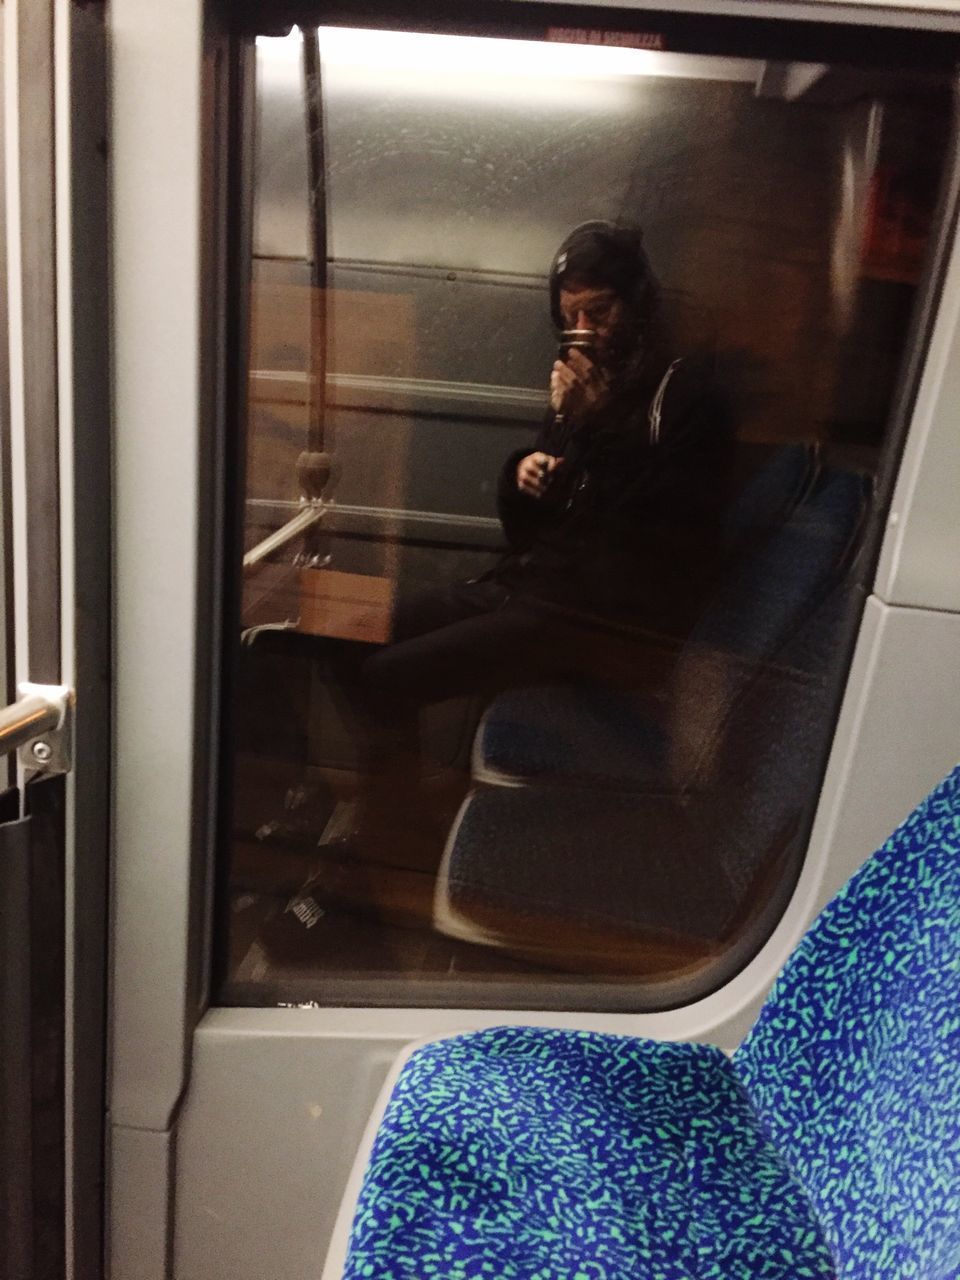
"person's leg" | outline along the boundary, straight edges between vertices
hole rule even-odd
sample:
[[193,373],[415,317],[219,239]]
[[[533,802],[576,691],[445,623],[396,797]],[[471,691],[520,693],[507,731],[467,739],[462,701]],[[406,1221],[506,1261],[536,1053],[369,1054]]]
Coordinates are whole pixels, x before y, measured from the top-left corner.
[[516,599],[495,583],[460,583],[403,601],[396,612],[395,643],[360,653],[347,683],[353,719],[362,749],[362,788],[360,797],[359,842],[372,857],[428,865],[442,841],[421,785],[420,717],[423,706],[463,696],[490,697],[499,690],[533,684],[590,681],[627,687],[639,683],[649,643],[622,637],[614,628]]
[[493,580],[475,581],[458,581],[445,586],[401,593],[395,605],[392,632],[392,645],[398,644],[415,637],[465,619],[494,612],[508,603],[510,598],[508,590]]
[[[363,720],[366,755],[360,819],[360,844],[377,858],[401,844],[422,848],[419,865],[440,854],[443,834],[421,785],[420,714],[424,705],[477,694],[486,699],[499,689],[535,682],[570,678],[575,674],[576,646],[565,641],[566,628],[555,618],[500,594],[494,608],[457,619],[371,653],[360,665],[358,719]],[[477,604],[477,596],[467,592],[467,604]]]
[[650,667],[665,666],[654,636],[542,606],[534,601],[502,596],[493,607],[455,616],[451,609],[446,624],[411,632],[397,643],[369,652],[357,669],[363,684],[377,696],[404,699],[421,705],[471,693],[491,693],[510,687],[567,681],[594,682],[626,688],[651,687]]
[[[588,679],[607,680],[616,668],[631,665],[611,661],[609,630],[508,598],[501,589],[476,591],[489,585],[465,583],[414,599],[398,612],[397,641],[386,647],[347,652],[353,723],[363,730],[364,764],[357,828],[348,845],[326,851],[323,869],[302,893],[319,901],[334,889],[359,909],[380,914],[384,920],[407,919],[410,901],[424,902],[429,916],[431,878],[441,856],[445,834],[435,796],[429,804],[422,788],[419,718],[423,705],[463,695],[489,696],[503,688]],[[349,876],[349,893],[345,882],[331,888],[330,875]],[[283,919],[288,926],[296,917],[288,912]]]
[[406,687],[404,680],[395,681],[391,675],[396,659],[413,644],[433,649],[434,639],[466,621],[496,613],[506,601],[506,591],[493,582],[463,582],[400,597],[394,613],[393,643],[383,647],[355,647],[341,653],[328,649],[328,683],[354,730],[360,761],[359,808],[353,842],[366,858],[424,867],[439,856],[442,832],[421,787],[420,715],[423,705],[449,696],[429,688],[429,681],[416,689]]
[[360,676],[366,688],[376,695],[423,705],[465,695],[488,692],[549,673],[556,665],[555,628],[537,610],[506,600],[493,610],[462,616],[432,630],[427,630],[370,654],[360,665]]
[[[506,592],[494,583],[462,582],[401,597],[394,611],[393,642],[386,646],[353,646],[343,651],[328,650],[333,690],[349,706],[349,713],[360,730],[361,754],[375,769],[382,758],[396,752],[401,747],[412,747],[403,754],[418,754],[417,724],[420,704],[441,700],[445,695],[406,689],[402,679],[396,684],[389,673],[395,668],[397,654],[405,652],[409,643],[420,638],[429,649],[431,636],[445,632],[450,626],[497,611],[506,600]],[[405,667],[401,656],[400,669]]]

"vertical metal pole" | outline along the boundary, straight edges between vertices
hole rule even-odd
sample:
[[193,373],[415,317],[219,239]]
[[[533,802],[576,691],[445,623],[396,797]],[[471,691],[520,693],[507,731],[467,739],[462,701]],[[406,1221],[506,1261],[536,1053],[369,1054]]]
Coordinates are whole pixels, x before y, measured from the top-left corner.
[[325,383],[326,371],[328,256],[327,203],[321,71],[318,32],[316,26],[302,29],[302,47],[307,149],[311,250],[311,283],[308,450],[318,452],[324,449]]
[[97,1280],[103,1273],[103,1209],[106,1052],[106,932],[110,822],[111,492],[107,224],[106,102],[106,47],[103,8],[55,0],[55,94],[57,218],[61,540],[61,668],[64,681],[76,689],[73,770],[65,782],[65,987],[64,991],[66,1280]]
[[[9,337],[7,319],[7,238],[5,206],[2,190],[6,168],[5,123],[5,98],[3,87],[5,32],[4,23],[0,19],[0,553],[0,692],[4,706],[13,701],[16,679],[14,667],[13,618],[14,591],[10,432]],[[13,755],[0,760],[0,791],[16,782],[16,760]]]
[[[8,262],[8,276],[19,273],[20,320],[18,349],[10,358],[22,367],[22,411],[24,478],[30,494],[26,517],[26,551],[30,601],[28,626],[29,653],[16,655],[21,678],[51,684],[60,683],[60,556],[57,352],[53,57],[54,15],[52,0],[29,3],[16,3],[17,48],[12,51],[18,67],[16,94],[17,118],[7,126],[18,135],[18,156],[8,160],[18,165],[19,251]],[[26,599],[26,584],[17,584],[17,601]]]

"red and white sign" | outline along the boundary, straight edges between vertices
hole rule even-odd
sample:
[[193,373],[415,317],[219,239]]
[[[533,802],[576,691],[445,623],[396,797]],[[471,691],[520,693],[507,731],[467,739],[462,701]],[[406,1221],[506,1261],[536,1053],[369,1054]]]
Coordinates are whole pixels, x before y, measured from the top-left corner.
[[546,33],[546,40],[550,42],[609,47],[661,51],[666,47],[661,33],[617,31],[567,27],[549,27]]

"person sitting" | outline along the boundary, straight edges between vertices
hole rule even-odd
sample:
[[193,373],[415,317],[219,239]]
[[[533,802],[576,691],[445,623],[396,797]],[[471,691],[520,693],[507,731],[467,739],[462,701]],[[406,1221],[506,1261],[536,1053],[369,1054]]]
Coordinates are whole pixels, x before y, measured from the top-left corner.
[[550,372],[549,410],[534,444],[507,457],[498,482],[498,509],[508,547],[495,565],[481,577],[398,598],[391,644],[380,647],[349,645],[331,649],[330,675],[349,706],[361,749],[362,778],[356,829],[349,838],[350,851],[369,861],[434,870],[442,850],[443,825],[422,793],[419,735],[420,708],[458,696],[490,697],[504,689],[533,684],[594,681],[629,688],[664,676],[662,668],[651,678],[651,654],[679,644],[692,625],[718,566],[719,529],[732,450],[726,415],[700,359],[679,356],[670,339],[658,287],[637,228],[590,220],[570,232],[555,255],[549,274],[550,313],[558,330],[579,330],[580,347],[566,347]]
[[394,620],[393,643],[370,655],[359,675],[369,689],[420,704],[527,683],[566,678],[635,679],[636,640],[651,633],[681,640],[694,620],[717,567],[719,518],[729,496],[726,482],[732,450],[726,416],[701,360],[680,357],[670,344],[658,287],[637,229],[592,220],[574,229],[557,251],[549,276],[551,315],[558,329],[588,331],[590,350],[572,348],[554,363],[550,377],[550,410],[532,449],[520,449],[507,458],[498,483],[498,510],[509,549],[492,570],[479,578],[399,599]]

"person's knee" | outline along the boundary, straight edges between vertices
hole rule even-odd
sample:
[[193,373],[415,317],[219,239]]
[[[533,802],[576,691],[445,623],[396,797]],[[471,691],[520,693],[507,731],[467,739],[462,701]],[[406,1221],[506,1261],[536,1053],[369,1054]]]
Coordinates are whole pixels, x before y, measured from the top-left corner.
[[394,652],[397,646],[391,645],[378,650],[364,659],[359,668],[359,675],[362,682],[367,688],[379,689],[388,688],[391,684],[391,674],[396,666]]
[[401,595],[395,606],[393,624],[394,643],[398,644],[478,616],[490,614],[501,608],[507,598],[507,593],[503,587],[493,582],[460,581],[446,586],[422,590],[411,595]]
[[367,657],[359,667],[359,680],[365,692],[371,696],[395,699],[418,698],[423,678],[422,665],[409,653],[407,644],[394,644],[380,649]]

